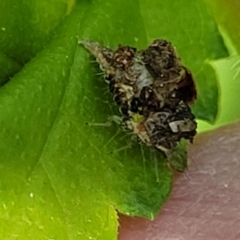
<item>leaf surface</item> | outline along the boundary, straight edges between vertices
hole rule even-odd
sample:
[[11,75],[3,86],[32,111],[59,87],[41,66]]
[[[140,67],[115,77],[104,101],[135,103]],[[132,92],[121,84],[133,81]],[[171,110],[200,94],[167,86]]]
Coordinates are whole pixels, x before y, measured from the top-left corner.
[[[114,124],[108,128],[92,126],[87,126],[85,122],[100,123],[106,122],[108,117],[119,113],[103,80],[97,76],[98,66],[92,63],[92,58],[84,48],[78,45],[79,38],[88,38],[116,48],[119,43],[144,48],[152,38],[160,37],[171,39],[185,63],[193,69],[200,65],[200,70],[196,74],[197,83],[200,90],[199,100],[194,109],[198,117],[203,116],[211,122],[215,116],[218,98],[215,77],[211,67],[203,65],[206,58],[224,57],[227,53],[219,34],[212,35],[217,29],[204,5],[189,5],[188,10],[200,13],[191,15],[197,21],[210,22],[211,27],[203,31],[203,27],[196,30],[196,36],[192,37],[190,33],[195,27],[185,19],[183,13],[178,16],[186,30],[180,32],[176,20],[170,21],[176,10],[186,11],[186,7],[177,4],[173,5],[160,1],[148,1],[149,6],[143,1],[78,1],[66,17],[69,8],[73,3],[56,0],[56,13],[53,7],[39,3],[37,7],[38,12],[54,13],[54,25],[47,21],[38,21],[33,27],[39,30],[45,27],[48,31],[41,33],[26,27],[33,22],[28,20],[36,6],[20,6],[26,17],[21,20],[17,14],[18,24],[10,26],[14,29],[21,25],[26,26],[25,42],[29,43],[21,46],[20,42],[8,35],[1,44],[1,52],[22,69],[15,68],[9,72],[18,73],[0,89],[0,125],[2,130],[0,137],[0,198],[1,202],[0,211],[0,234],[3,239],[33,239],[36,235],[40,239],[116,239],[117,231],[117,215],[115,209],[125,214],[142,216],[153,219],[171,191],[172,179],[172,171],[160,153],[151,150],[132,141],[131,137]],[[197,52],[192,57],[186,50],[188,40],[192,50],[207,52],[198,58]],[[163,22],[163,14],[167,14],[168,24],[157,30],[158,23]],[[201,82],[201,75],[209,77],[210,81],[205,87]],[[207,45],[216,41],[214,50]],[[8,39],[11,44],[3,51]],[[156,16],[156,9],[165,9],[161,11]],[[203,36],[200,44],[197,36]],[[203,103],[206,97],[211,103]],[[6,15],[1,21],[11,17]],[[211,90],[206,90],[211,84]],[[27,62],[26,66],[20,67]]]

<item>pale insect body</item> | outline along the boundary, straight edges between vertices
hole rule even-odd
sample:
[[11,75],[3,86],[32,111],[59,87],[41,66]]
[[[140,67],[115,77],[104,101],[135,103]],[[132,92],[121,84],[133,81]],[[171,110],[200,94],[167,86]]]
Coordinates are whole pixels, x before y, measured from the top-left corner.
[[123,115],[122,120],[122,126],[137,135],[140,140],[148,146],[152,146],[164,152],[168,158],[170,152],[174,151],[178,142],[183,138],[192,142],[196,132],[197,124],[188,104],[192,103],[196,98],[196,92],[193,78],[189,70],[181,64],[180,60],[171,44],[165,40],[154,40],[147,49],[140,51],[128,46],[120,46],[114,51],[106,47],[102,47],[99,43],[86,40],[79,41],[96,59],[104,73],[105,79],[108,84],[110,90],[114,96],[114,100],[118,104]]

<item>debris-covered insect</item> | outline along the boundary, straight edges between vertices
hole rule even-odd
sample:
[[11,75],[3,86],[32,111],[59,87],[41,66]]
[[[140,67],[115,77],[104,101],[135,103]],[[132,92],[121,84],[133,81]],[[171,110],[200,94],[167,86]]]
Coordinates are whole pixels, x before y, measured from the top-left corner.
[[163,151],[168,157],[170,152],[174,151],[178,142],[183,138],[192,142],[196,133],[197,125],[195,118],[190,109],[189,104],[193,103],[197,96],[194,81],[191,73],[181,62],[170,42],[164,40],[158,39],[153,41],[147,49],[138,51],[135,48],[127,46],[119,46],[115,51],[109,48],[101,46],[99,43],[88,40],[81,40],[80,43],[95,57],[104,73],[105,80],[109,84],[109,88],[113,95],[115,102],[119,105],[122,115],[122,125],[127,129],[136,134],[140,140],[148,146],[152,146]]

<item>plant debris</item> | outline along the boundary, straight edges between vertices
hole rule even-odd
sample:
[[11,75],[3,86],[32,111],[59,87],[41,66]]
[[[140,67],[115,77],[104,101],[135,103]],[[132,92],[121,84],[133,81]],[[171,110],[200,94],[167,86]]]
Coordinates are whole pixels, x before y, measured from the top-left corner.
[[80,43],[91,52],[98,62],[111,92],[114,96],[114,101],[119,105],[122,116],[121,121],[124,128],[136,134],[139,140],[147,145],[160,150],[169,158],[172,152],[176,150],[177,143],[182,139],[186,139],[192,142],[196,134],[197,124],[189,106],[194,102],[197,96],[195,85],[192,74],[181,62],[170,42],[160,39],[156,39],[144,50],[137,51],[137,49],[129,46],[119,46],[115,51],[109,48],[101,46],[99,43],[88,40],[81,40]]

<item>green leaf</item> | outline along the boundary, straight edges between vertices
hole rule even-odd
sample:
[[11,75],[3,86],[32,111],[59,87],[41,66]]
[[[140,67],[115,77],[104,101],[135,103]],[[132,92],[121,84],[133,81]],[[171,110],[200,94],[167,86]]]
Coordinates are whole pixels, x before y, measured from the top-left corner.
[[11,76],[12,76],[19,71],[20,71],[21,67],[19,64],[8,57],[4,54],[0,52],[0,64],[1,68],[0,77],[0,86],[7,82]]
[[238,52],[240,55],[240,50],[239,33],[240,29],[239,20],[240,2],[237,0],[233,0],[230,2],[222,0],[205,0],[211,7],[215,17],[218,23],[221,27],[226,32],[228,36],[232,41]]
[[49,1],[45,0],[40,1],[30,0],[26,1],[22,0],[11,0],[7,1],[0,1],[0,52],[4,54],[8,57],[22,66],[37,54],[46,44],[52,36],[55,29],[70,10],[72,4],[72,0],[53,0]]
[[[106,122],[108,117],[119,112],[103,80],[96,75],[98,68],[87,51],[78,45],[78,38],[88,38],[116,48],[119,43],[141,48],[146,47],[150,38],[161,37],[170,39],[177,47],[186,65],[197,66],[201,69],[195,75],[200,92],[199,101],[196,105],[195,110],[198,116],[204,115],[206,119],[211,120],[216,115],[217,91],[214,75],[208,79],[209,83],[204,87],[202,75],[214,74],[212,70],[208,70],[203,64],[206,58],[214,58],[226,55],[226,51],[212,19],[203,5],[186,4],[177,0],[175,5],[161,1],[148,1],[149,7],[145,2],[131,1],[79,1],[68,16],[64,17],[71,4],[56,0],[56,13],[52,1],[49,7],[46,2],[37,4],[37,12],[46,16],[44,21],[34,21],[36,5],[19,4],[21,11],[0,18],[1,25],[4,20],[11,30],[10,35],[6,34],[0,48],[2,53],[19,66],[31,59],[18,73],[0,89],[0,124],[1,128],[0,143],[0,202],[0,234],[3,239],[32,239],[37,236],[41,239],[116,239],[117,231],[117,215],[115,209],[125,214],[142,216],[153,219],[171,191],[172,179],[172,170],[160,154],[136,143],[116,125],[106,128],[86,125],[86,122]],[[200,13],[191,15],[196,22],[201,21],[203,27],[196,30],[191,21],[184,20],[186,16],[180,13],[178,20],[170,21],[173,17],[177,18],[175,9]],[[19,26],[23,26],[25,30],[24,40],[11,38],[11,34],[19,34]],[[192,58],[186,49],[190,40]],[[167,12],[168,25],[161,23],[167,19],[161,16]],[[164,11],[155,16],[155,11],[164,7]],[[16,26],[10,16],[15,16],[18,21]],[[194,28],[197,36],[191,37],[190,33]],[[182,20],[181,34],[178,25],[175,24]],[[4,0],[6,10],[12,11]],[[42,34],[40,30],[46,25],[46,31]],[[216,47],[212,50],[210,43]],[[12,67],[15,74],[17,68]],[[157,25],[161,25],[158,32]],[[202,111],[206,109],[206,116]],[[22,15],[26,16],[21,20]]]
[[203,127],[208,130],[214,128],[236,121],[240,119],[240,113],[239,109],[236,104],[236,103],[240,101],[240,94],[239,96],[240,86],[239,76],[240,70],[240,59],[239,52],[240,54],[239,32],[240,28],[239,23],[239,18],[240,2],[236,0],[230,1],[232,2],[221,0],[204,0],[210,6],[216,20],[221,31],[224,35],[224,40],[230,50],[231,54],[229,58],[213,62],[219,76],[219,85],[221,96],[219,104],[219,115],[213,127],[206,124],[199,124],[202,130]]

